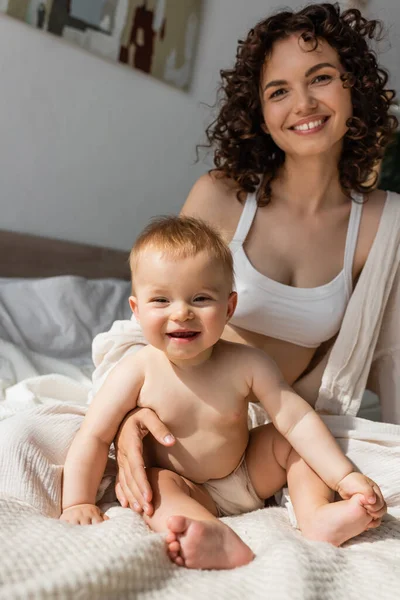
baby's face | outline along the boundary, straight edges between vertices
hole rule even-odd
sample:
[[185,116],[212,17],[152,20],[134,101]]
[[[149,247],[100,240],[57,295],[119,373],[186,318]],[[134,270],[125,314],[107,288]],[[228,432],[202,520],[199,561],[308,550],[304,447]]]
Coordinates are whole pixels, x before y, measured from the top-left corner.
[[231,292],[230,283],[221,265],[204,251],[193,257],[173,259],[156,250],[148,249],[141,256],[136,267],[134,288],[136,295],[130,298],[131,307],[141,325],[144,335],[151,345],[165,352],[172,362],[184,361],[197,364],[209,357],[213,346],[219,339],[227,322],[232,315],[236,304],[236,294]]

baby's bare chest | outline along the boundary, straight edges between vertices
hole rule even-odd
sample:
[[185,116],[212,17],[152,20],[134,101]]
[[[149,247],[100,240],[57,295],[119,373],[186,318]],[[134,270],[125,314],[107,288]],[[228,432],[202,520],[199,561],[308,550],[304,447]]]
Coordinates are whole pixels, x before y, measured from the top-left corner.
[[201,378],[189,381],[160,373],[147,376],[138,397],[138,406],[152,408],[164,423],[177,437],[189,435],[196,430],[206,430],[211,431],[232,426],[247,419],[247,403],[245,389],[228,379],[223,378],[219,380],[212,381]]

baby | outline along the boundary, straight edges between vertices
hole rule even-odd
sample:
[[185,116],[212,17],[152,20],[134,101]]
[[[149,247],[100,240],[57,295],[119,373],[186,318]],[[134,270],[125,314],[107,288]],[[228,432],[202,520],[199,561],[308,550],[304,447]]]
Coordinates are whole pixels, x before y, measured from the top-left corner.
[[[249,563],[254,556],[250,548],[218,517],[243,513],[264,507],[264,502],[287,482],[299,527],[308,538],[339,545],[369,528],[378,526],[386,508],[379,486],[353,468],[322,421],[312,408],[287,385],[273,361],[261,350],[220,340],[224,327],[234,312],[237,298],[234,291],[232,255],[220,236],[204,223],[192,218],[166,217],[153,222],[139,237],[130,254],[133,294],[129,299],[131,308],[140,323],[149,345],[136,354],[127,356],[114,367],[94,399],[69,451],[64,469],[62,520],[78,524],[98,523],[107,518],[95,504],[96,495],[105,467],[110,446],[125,415],[137,406],[153,409],[176,437],[175,446],[166,448],[151,438],[148,475],[153,491],[154,514],[144,514],[144,519],[153,531],[166,533],[167,552],[173,562],[190,568],[211,569],[228,569]],[[247,422],[248,400],[251,391],[262,404],[273,422],[249,431]],[[344,500],[332,502],[335,491]]]

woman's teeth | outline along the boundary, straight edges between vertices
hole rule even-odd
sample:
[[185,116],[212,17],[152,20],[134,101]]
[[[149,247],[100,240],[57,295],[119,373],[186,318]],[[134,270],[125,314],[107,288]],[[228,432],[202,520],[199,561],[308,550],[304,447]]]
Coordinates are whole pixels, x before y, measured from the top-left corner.
[[296,126],[293,128],[294,130],[303,131],[314,129],[320,126],[324,123],[324,119],[322,119],[315,121],[310,121],[312,122],[301,124],[303,125]]

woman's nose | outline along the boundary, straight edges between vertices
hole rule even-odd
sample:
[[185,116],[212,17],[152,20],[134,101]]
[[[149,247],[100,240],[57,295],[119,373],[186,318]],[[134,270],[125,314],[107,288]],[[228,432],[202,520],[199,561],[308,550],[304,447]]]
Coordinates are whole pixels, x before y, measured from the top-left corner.
[[307,114],[311,110],[317,108],[317,100],[314,96],[311,90],[307,87],[297,90],[295,97],[295,114]]

